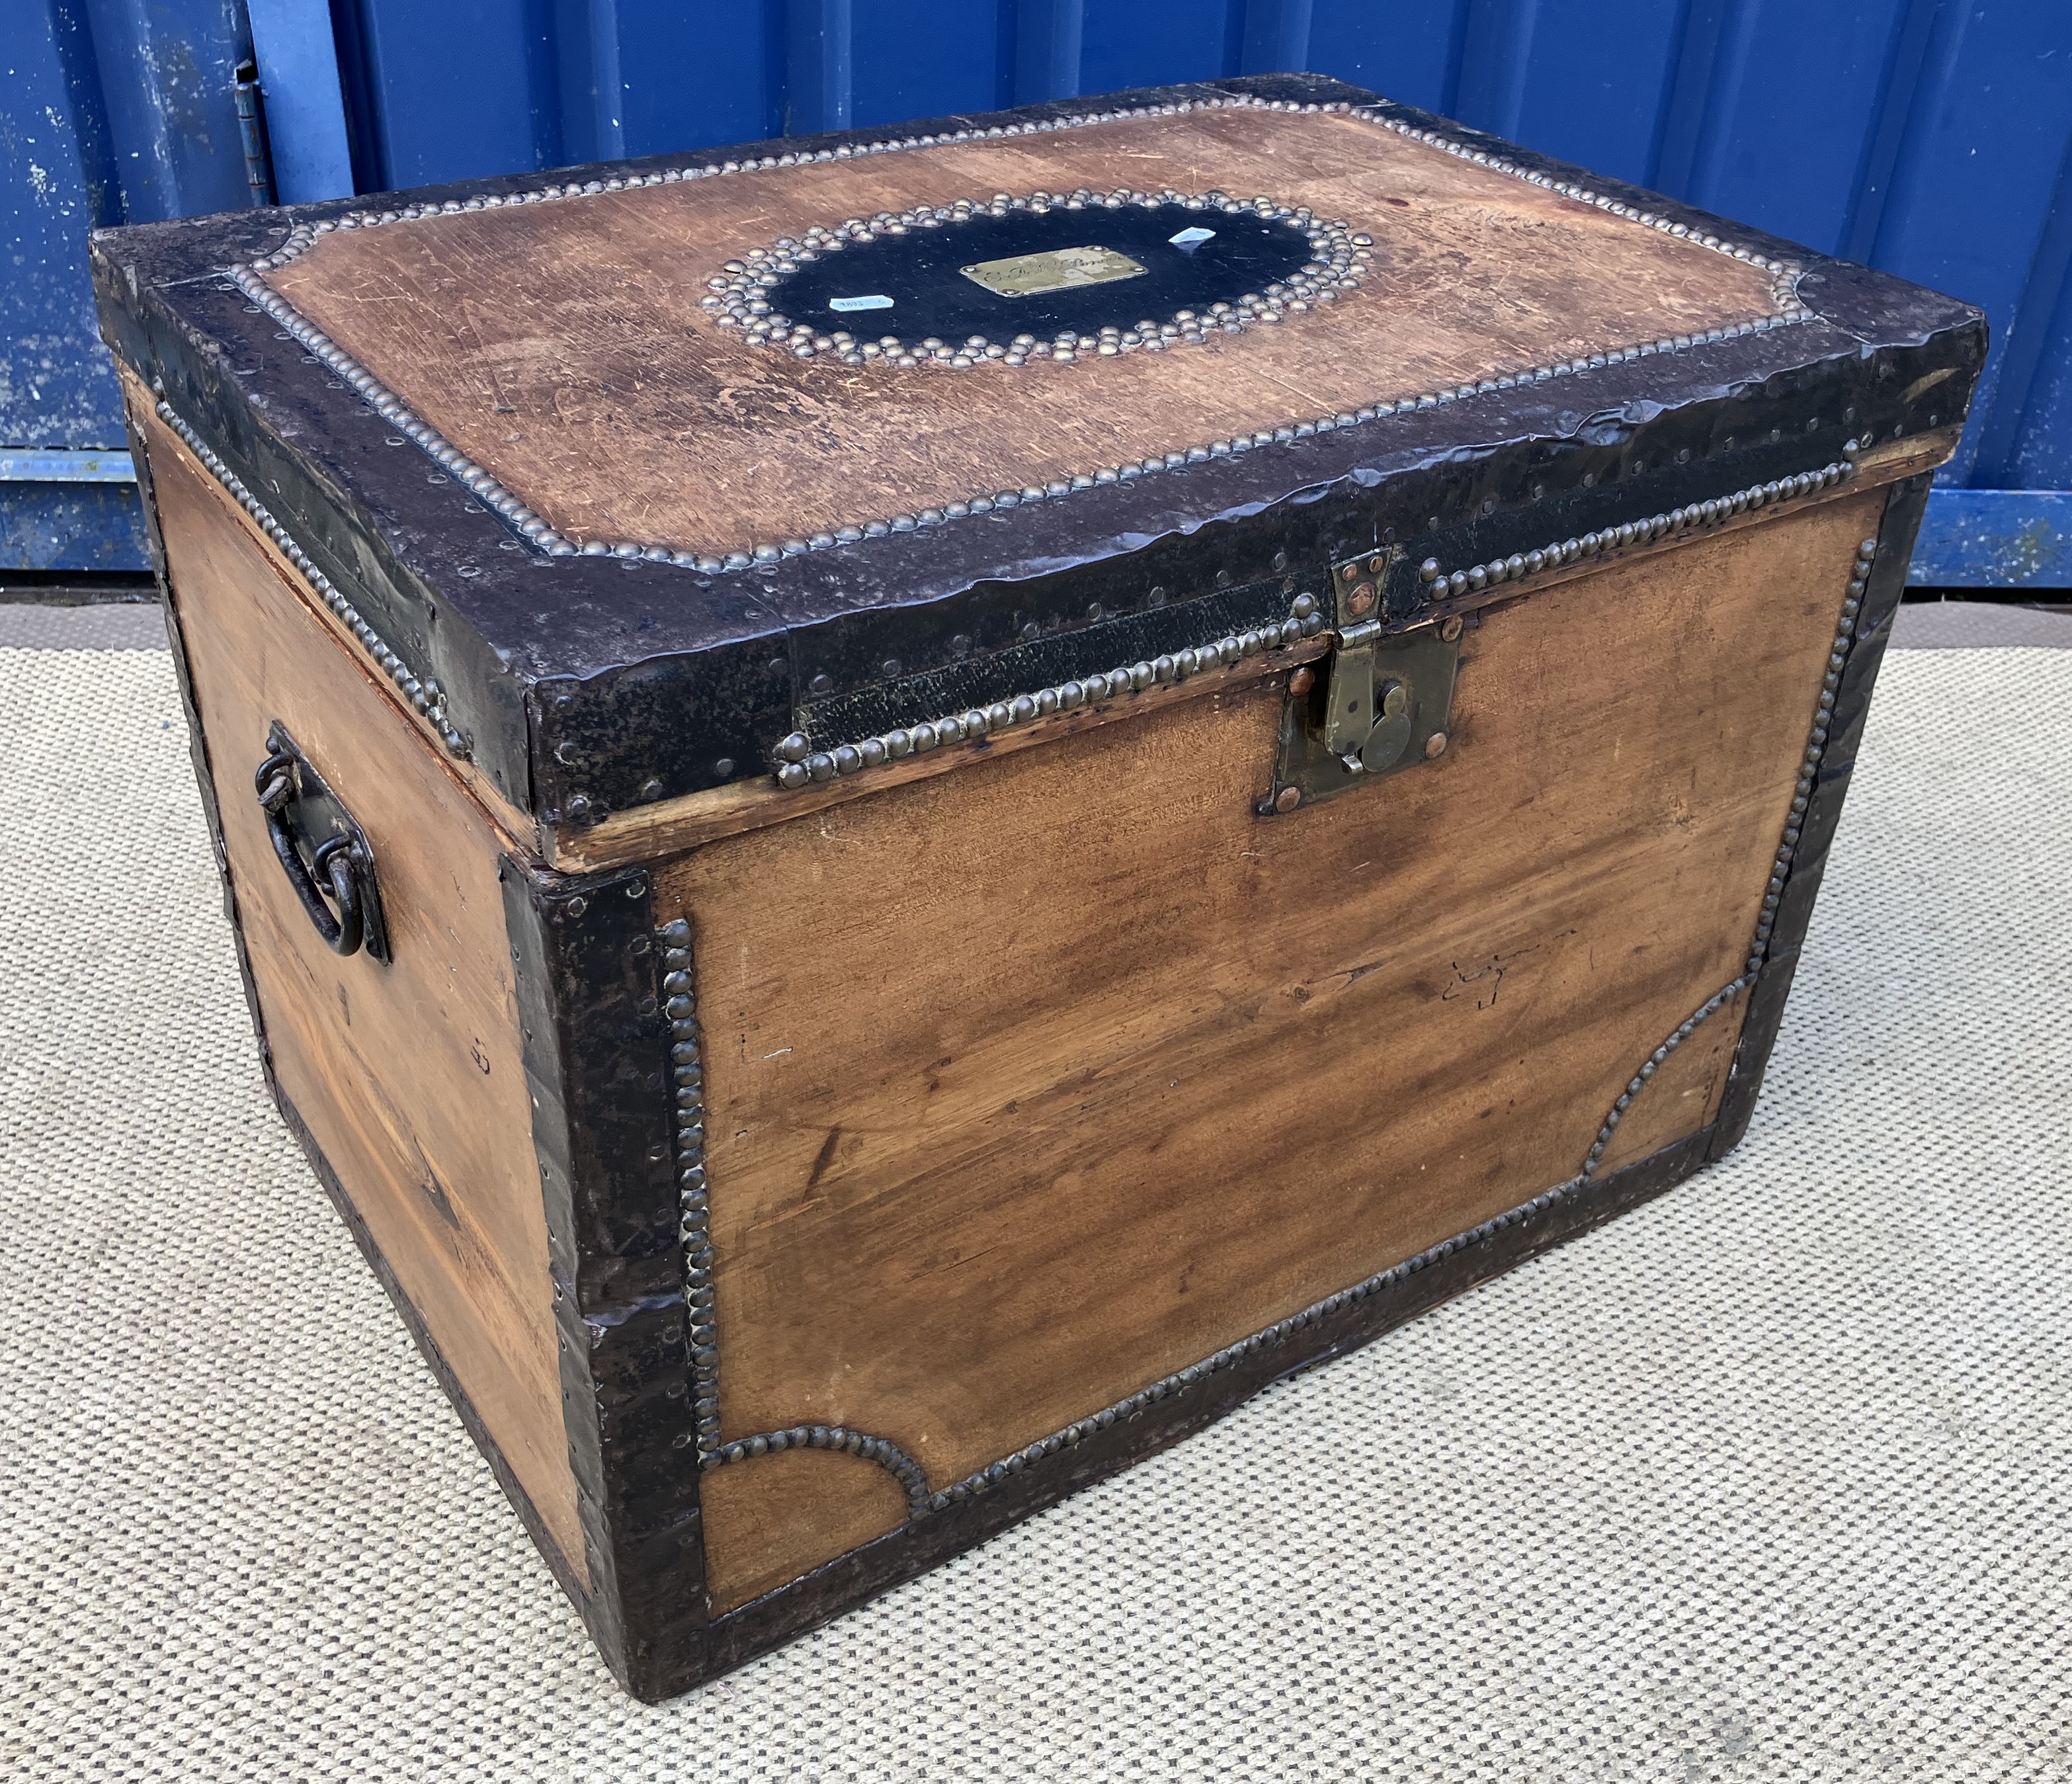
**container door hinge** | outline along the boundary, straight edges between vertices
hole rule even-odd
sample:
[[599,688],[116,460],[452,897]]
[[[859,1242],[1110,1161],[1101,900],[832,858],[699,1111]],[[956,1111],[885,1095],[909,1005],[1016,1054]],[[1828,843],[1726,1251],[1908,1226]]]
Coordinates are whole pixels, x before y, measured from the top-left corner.
[[1364,558],[1334,572],[1338,618],[1336,649],[1312,671],[1299,670],[1289,677],[1272,791],[1260,808],[1263,814],[1289,812],[1436,758],[1447,748],[1462,623],[1457,616],[1387,635],[1376,613],[1379,575]]

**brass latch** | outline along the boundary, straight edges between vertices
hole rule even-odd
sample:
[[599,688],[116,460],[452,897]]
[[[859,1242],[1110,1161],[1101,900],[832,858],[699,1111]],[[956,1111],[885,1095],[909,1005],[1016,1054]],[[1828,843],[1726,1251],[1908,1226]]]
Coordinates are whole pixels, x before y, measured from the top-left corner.
[[1456,617],[1387,634],[1378,615],[1379,579],[1389,561],[1376,555],[1334,568],[1338,647],[1312,672],[1305,667],[1290,676],[1272,788],[1263,811],[1286,813],[1438,757],[1447,746],[1462,622]]

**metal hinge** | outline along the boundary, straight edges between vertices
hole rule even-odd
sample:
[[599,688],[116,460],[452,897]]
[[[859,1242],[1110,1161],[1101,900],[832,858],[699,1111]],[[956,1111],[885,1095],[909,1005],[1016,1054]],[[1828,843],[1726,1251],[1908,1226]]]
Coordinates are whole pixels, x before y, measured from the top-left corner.
[[1338,622],[1336,649],[1313,671],[1305,667],[1290,676],[1272,791],[1261,812],[1286,813],[1437,758],[1447,746],[1462,622],[1456,617],[1386,635],[1379,615],[1382,577],[1400,550],[1334,565],[1333,586]]
[[234,105],[238,121],[249,203],[254,208],[270,207],[277,202],[263,94],[256,61],[249,57],[237,64],[232,76]]

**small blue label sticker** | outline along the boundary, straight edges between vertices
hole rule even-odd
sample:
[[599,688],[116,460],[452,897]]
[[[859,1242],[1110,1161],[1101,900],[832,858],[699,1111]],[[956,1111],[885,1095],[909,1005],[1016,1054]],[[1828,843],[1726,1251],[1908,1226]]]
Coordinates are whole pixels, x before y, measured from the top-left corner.
[[1213,230],[1197,226],[1185,228],[1169,238],[1170,244],[1181,247],[1183,251],[1190,252],[1202,243],[1211,239],[1216,232]]
[[829,300],[828,308],[839,313],[849,313],[887,309],[894,306],[894,299],[880,294],[857,296],[835,298]]

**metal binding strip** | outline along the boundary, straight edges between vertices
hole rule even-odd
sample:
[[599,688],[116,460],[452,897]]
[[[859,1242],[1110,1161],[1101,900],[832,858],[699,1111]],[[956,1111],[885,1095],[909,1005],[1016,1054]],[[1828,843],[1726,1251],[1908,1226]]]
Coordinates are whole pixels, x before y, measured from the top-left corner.
[[160,396],[155,404],[155,412],[306,579],[317,594],[412,706],[433,728],[450,754],[467,760],[472,752],[469,740],[452,726],[446,710],[444,693],[434,679],[418,676],[367,622],[282,525],[205,441]]
[[1297,595],[1287,621],[1223,637],[1204,645],[1124,666],[920,724],[893,730],[828,751],[815,751],[806,733],[796,730],[777,744],[776,781],[787,790],[798,790],[962,741],[970,742],[1059,712],[1186,680],[1201,672],[1228,665],[1268,649],[1284,647],[1322,631],[1326,623],[1315,597]]
[[[1042,360],[1055,364],[1206,342],[1212,334],[1239,333],[1260,321],[1272,323],[1336,301],[1339,292],[1358,288],[1371,257],[1372,239],[1342,222],[1318,220],[1307,207],[1284,205],[1266,197],[1242,202],[1220,191],[1186,194],[1170,188],[1153,194],[1122,187],[1104,193],[1083,187],[1067,194],[996,195],[991,200],[955,199],[946,204],[848,220],[832,229],[816,225],[730,260],[708,282],[710,290],[700,303],[748,345],[781,345],[800,359],[831,353],[844,364],[966,369],[997,361],[1010,368]],[[1162,324],[1103,327],[1091,336],[1067,330],[1047,340],[1025,333],[999,343],[976,334],[954,343],[935,337],[910,343],[890,335],[861,341],[845,329],[826,333],[775,313],[771,302],[791,274],[823,256],[883,237],[1015,214],[1166,206],[1262,217],[1305,233],[1312,258],[1307,266],[1257,291],[1239,293],[1199,312],[1183,308]]]
[[[1812,316],[1795,295],[1800,268],[1540,173],[1395,118],[1379,106],[1268,100],[1248,95],[1217,95],[1153,106],[1073,114],[1063,118],[920,135],[823,150],[660,170],[376,212],[364,211],[294,227],[278,250],[226,270],[233,287],[538,549],[554,556],[589,555],[667,562],[714,575],[893,533],[903,533],[1298,440],[1467,398],[1802,323]],[[653,541],[569,541],[489,471],[415,413],[404,401],[265,282],[263,274],[298,259],[326,234],[450,214],[503,208],[709,178],[976,141],[1048,134],[1124,120],[1223,109],[1344,114],[1771,273],[1773,312],[1741,323],[1640,342],[1564,360],[1513,368],[1468,383],[1211,441],[1021,488],[976,491],[942,506],[824,528],[804,535],[728,550],[685,549]]]
[[660,927],[664,1008],[670,1025],[673,1133],[679,1209],[679,1239],[682,1248],[693,1436],[699,1465],[708,1465],[720,1447],[717,1350],[713,1322],[713,1256],[709,1242],[702,1072],[689,923],[680,917]]

